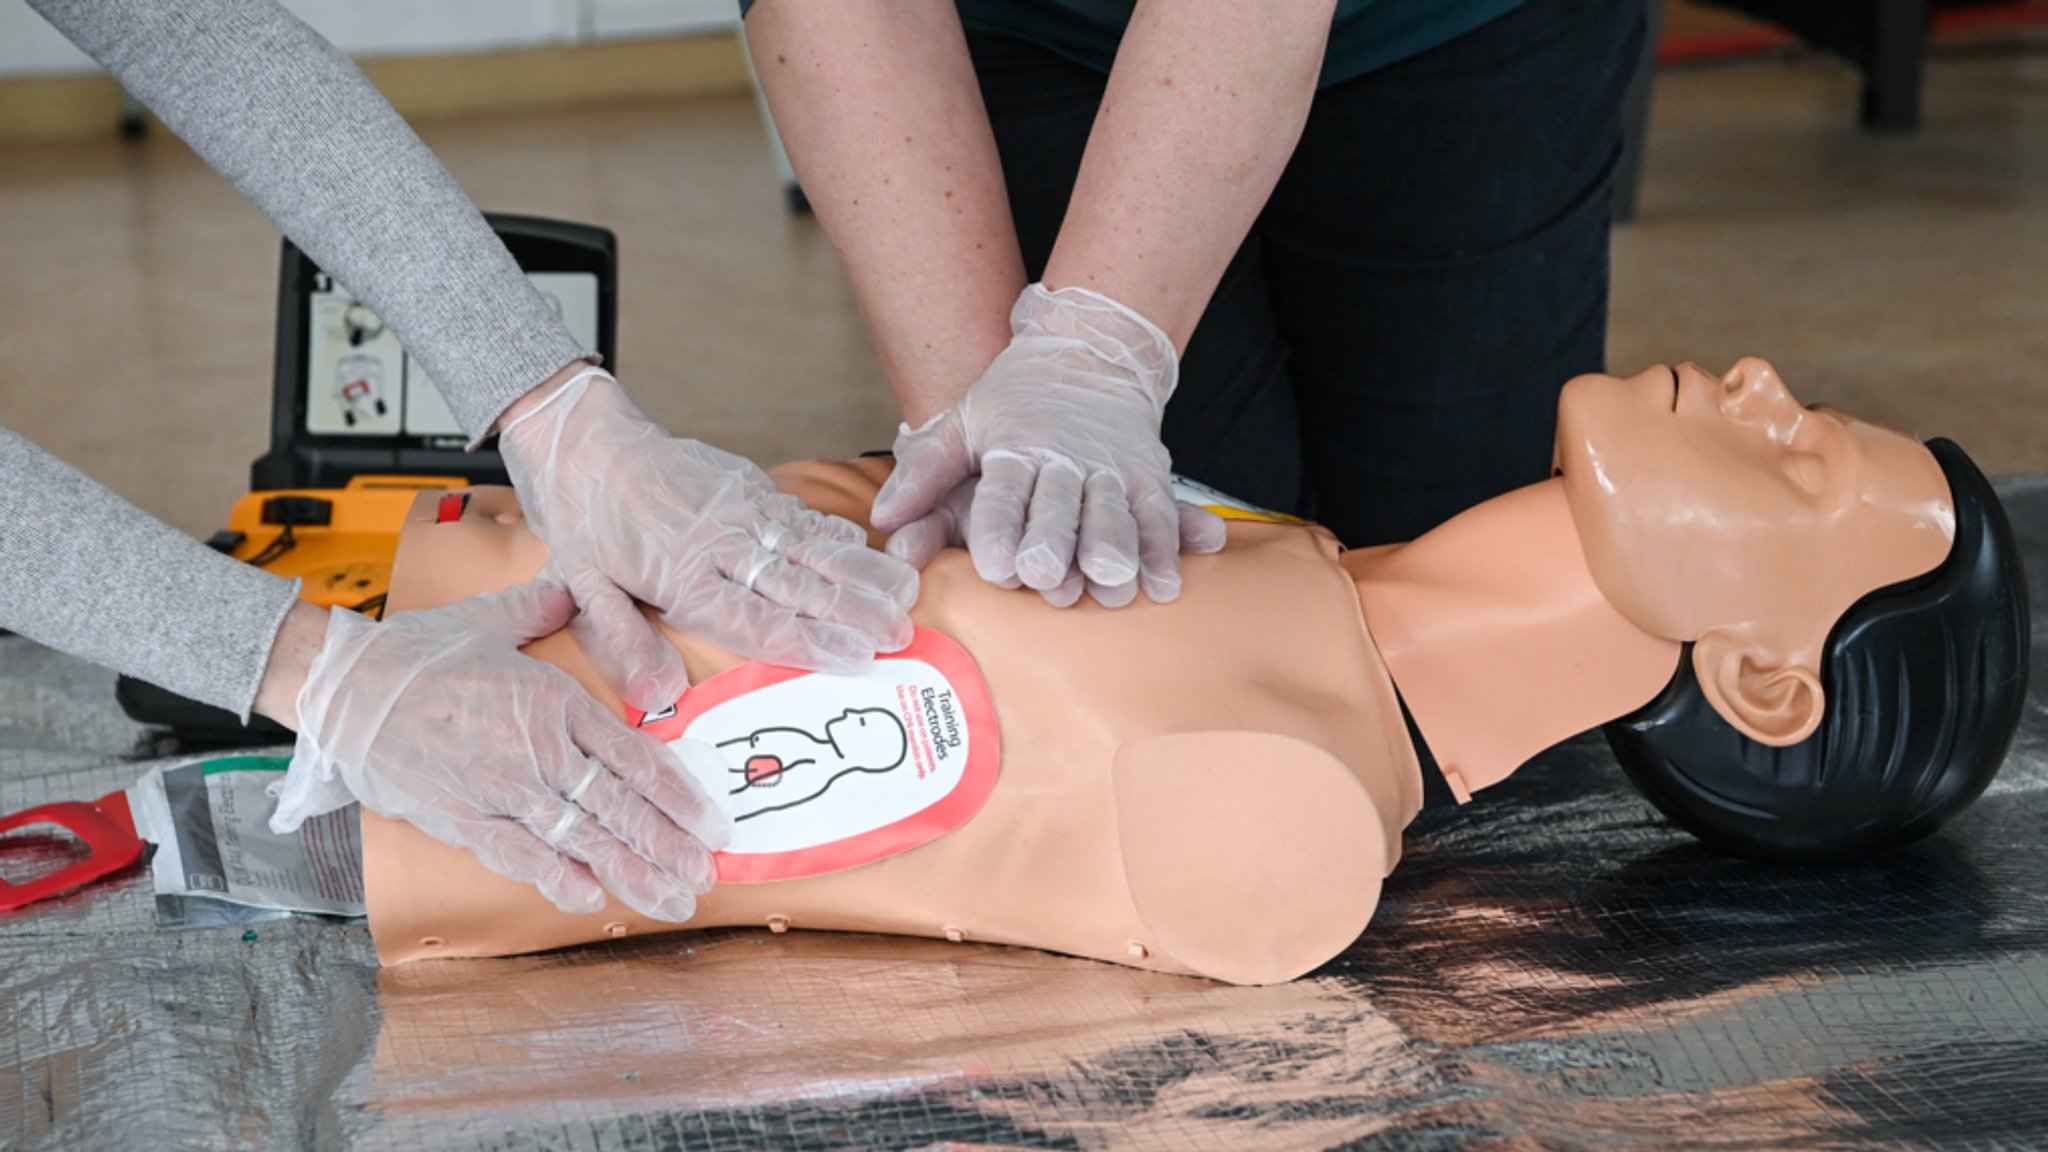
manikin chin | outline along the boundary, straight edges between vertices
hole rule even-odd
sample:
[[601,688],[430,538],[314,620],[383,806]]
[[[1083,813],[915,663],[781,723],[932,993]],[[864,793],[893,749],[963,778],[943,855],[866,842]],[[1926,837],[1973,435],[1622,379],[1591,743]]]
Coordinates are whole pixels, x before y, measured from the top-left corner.
[[[924,574],[913,647],[854,677],[817,676],[759,665],[674,634],[695,685],[671,713],[627,717],[670,744],[741,829],[692,925],[871,931],[1025,946],[1246,984],[1291,979],[1329,960],[1365,931],[1422,795],[1420,757],[1401,713],[1404,702],[1454,794],[1466,800],[1556,741],[1603,724],[1632,779],[1674,821],[1724,851],[1784,859],[1843,859],[1891,849],[1926,835],[1977,797],[2000,764],[2024,698],[2028,632],[2023,576],[1997,499],[1961,451],[1795,401],[1768,363],[1747,358],[1721,377],[1687,366],[1573,380],[1561,395],[1556,477],[1487,502],[1410,544],[1347,552],[1316,526],[1235,518],[1224,552],[1185,559],[1184,594],[1174,604],[1062,608],[981,582],[965,553],[944,553]],[[623,907],[575,916],[415,829],[365,813],[363,830],[370,923],[384,961],[513,953],[674,929]],[[403,535],[391,592],[391,610],[435,605],[528,579],[546,560],[507,490],[476,489],[459,520],[442,523],[426,497]],[[785,466],[777,482],[815,508],[863,522],[887,461]],[[529,647],[627,716],[565,632]]]

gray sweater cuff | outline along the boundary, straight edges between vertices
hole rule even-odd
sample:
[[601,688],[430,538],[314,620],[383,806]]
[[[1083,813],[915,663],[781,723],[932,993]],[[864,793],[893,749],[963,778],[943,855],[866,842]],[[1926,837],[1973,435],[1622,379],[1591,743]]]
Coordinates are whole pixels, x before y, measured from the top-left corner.
[[157,521],[82,474],[7,430],[0,428],[0,628],[240,715],[246,722],[277,633],[298,592],[298,582],[283,580],[220,554]]
[[579,346],[451,176],[349,59],[272,0],[210,0],[203,4],[142,0],[30,0],[33,7],[104,67],[262,211],[315,262],[385,320],[440,387],[454,415],[474,442],[508,405],[566,365],[595,351]]

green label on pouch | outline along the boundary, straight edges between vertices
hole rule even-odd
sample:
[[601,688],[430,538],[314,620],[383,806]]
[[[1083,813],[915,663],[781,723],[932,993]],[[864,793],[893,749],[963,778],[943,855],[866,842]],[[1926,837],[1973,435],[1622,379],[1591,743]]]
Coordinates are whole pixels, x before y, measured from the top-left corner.
[[233,772],[260,771],[282,773],[288,770],[291,757],[281,756],[233,756],[203,762],[202,773],[209,776]]

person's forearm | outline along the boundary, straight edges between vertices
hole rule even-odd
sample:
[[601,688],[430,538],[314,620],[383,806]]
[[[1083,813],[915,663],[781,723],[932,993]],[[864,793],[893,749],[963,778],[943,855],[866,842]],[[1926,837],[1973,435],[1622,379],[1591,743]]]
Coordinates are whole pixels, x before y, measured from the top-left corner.
[[323,646],[329,621],[329,610],[300,600],[290,607],[275,637],[267,663],[252,703],[252,710],[296,732],[300,727],[298,700],[314,658]]
[[348,58],[271,0],[213,0],[201,5],[155,0],[29,0],[59,30],[103,65],[323,268],[384,319],[440,387],[465,431],[480,438],[505,408],[565,364],[591,352],[576,342],[446,170]]
[[1024,273],[995,143],[952,0],[833,0],[829,3],[763,0],[747,16],[747,36],[760,81],[805,192],[854,282],[875,344],[907,420],[915,426],[957,400],[1009,341],[1008,312],[1024,286]]
[[1335,0],[1304,0],[1251,4],[1230,0],[1140,0],[1124,37],[1043,282],[1050,288],[1077,286],[1097,290],[1143,313],[1183,349],[1226,267],[1275,187],[1306,123],[1330,29]]
[[246,717],[251,709],[281,625],[297,603],[297,585],[224,556],[157,521],[82,474],[15,435],[0,428],[0,628]]

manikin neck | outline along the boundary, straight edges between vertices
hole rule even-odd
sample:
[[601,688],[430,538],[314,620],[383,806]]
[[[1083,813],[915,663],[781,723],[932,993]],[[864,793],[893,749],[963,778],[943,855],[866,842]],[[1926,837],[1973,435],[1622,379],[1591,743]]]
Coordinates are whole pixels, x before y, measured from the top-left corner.
[[1346,553],[1339,561],[1355,579],[1367,624],[1403,699],[1459,801],[1507,777],[1522,763],[1560,740],[1624,715],[1649,702],[1671,679],[1682,650],[1680,643],[1652,636],[1629,622],[1604,598],[1592,579],[1560,480],[1520,489],[1478,506],[1408,544]]

